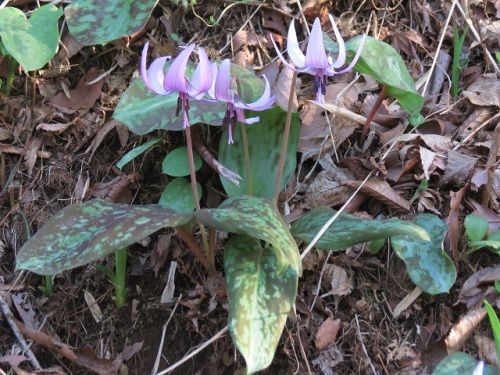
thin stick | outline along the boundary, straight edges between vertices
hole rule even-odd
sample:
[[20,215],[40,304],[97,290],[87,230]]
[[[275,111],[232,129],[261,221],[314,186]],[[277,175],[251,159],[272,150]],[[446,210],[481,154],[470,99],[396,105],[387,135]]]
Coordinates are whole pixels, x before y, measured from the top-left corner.
[[157,356],[151,374],[153,375],[157,372],[159,365],[161,357],[161,354],[163,350],[164,341],[167,327],[175,312],[182,298],[182,294],[180,294],[176,303],[167,321],[164,325],[162,330],[162,334],[160,344],[158,350]]
[[32,366],[36,370],[40,370],[42,369],[37,359],[29,347],[29,346],[23,336],[15,322],[14,322],[12,313],[8,305],[3,299],[2,295],[0,293],[0,307],[3,313],[11,328],[11,329],[24,352],[30,361]]
[[366,357],[367,358],[371,368],[374,375],[378,375],[378,374],[368,354],[361,335],[359,323],[357,314],[355,314],[355,318],[357,327],[357,334],[359,339],[364,353]]
[[164,370],[159,373],[156,373],[156,375],[164,375],[172,371],[196,355],[225,334],[228,330],[228,326],[226,326],[214,336],[198,348],[189,354],[173,365]]
[[293,106],[293,101],[295,93],[295,89],[297,74],[297,72],[294,72],[291,81],[291,86],[289,100],[287,110],[287,114],[285,127],[279,161],[278,164],[278,169],[274,189],[273,202],[277,205],[283,171],[286,155],[291,125],[292,110]]

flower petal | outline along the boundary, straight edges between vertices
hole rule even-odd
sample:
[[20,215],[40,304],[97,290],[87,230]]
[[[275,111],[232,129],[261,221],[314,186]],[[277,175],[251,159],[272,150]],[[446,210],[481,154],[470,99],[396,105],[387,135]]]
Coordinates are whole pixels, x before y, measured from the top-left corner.
[[302,52],[299,45],[294,24],[295,19],[292,21],[289,28],[287,40],[287,48],[290,59],[293,63],[298,69],[304,68],[306,65],[306,61],[307,59]]
[[[270,34],[270,38],[278,55],[279,58],[284,65],[289,69],[296,72],[301,72],[303,71],[294,67],[290,64],[287,61],[281,53],[276,44],[273,37],[272,38],[272,34]],[[305,62],[305,56],[304,58],[304,64]]]
[[263,77],[265,81],[265,88],[264,92],[258,100],[252,103],[247,103],[242,100],[236,92],[235,94],[234,104],[237,109],[243,108],[241,109],[249,109],[257,111],[268,109],[274,102],[276,98],[273,94],[273,96],[270,95],[270,84],[265,75]]
[[213,80],[212,72],[212,68],[206,52],[202,47],[197,47],[197,52],[199,56],[199,62],[196,68],[191,80],[186,79],[187,85],[187,91],[190,97],[194,97],[197,99],[201,99],[205,93],[211,88]]
[[305,65],[310,68],[321,68],[325,69],[328,68],[328,60],[323,42],[323,37],[319,18],[316,18],[310,35],[305,58]]
[[367,34],[364,34],[357,51],[352,61],[349,65],[349,66],[344,69],[340,71],[336,72],[336,74],[341,74],[351,70],[358,61],[361,55],[365,42],[367,38]]
[[164,74],[164,66],[166,62],[171,56],[162,57],[154,60],[149,69],[146,69],[147,51],[149,46],[149,42],[144,45],[141,57],[141,75],[144,83],[147,88],[152,91],[160,95],[166,95],[170,93],[165,90],[163,86]]
[[163,83],[163,87],[168,91],[176,91],[180,93],[187,93],[186,82],[186,69],[188,60],[196,45],[192,44],[188,46],[174,59],[167,72]]
[[334,63],[331,63],[331,67],[336,69],[341,67],[345,64],[346,54],[345,44],[343,39],[336,25],[334,18],[330,15],[329,16],[332,25],[339,48],[339,51],[337,59]]
[[230,73],[230,59],[226,59],[221,62],[217,76],[215,82],[215,98],[220,101],[231,102],[234,100],[230,94],[230,85],[232,79]]

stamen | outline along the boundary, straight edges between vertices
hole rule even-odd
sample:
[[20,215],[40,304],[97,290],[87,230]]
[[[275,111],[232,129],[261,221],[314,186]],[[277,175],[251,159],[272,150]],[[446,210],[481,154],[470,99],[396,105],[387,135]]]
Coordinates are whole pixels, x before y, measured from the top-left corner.
[[176,116],[180,116],[179,115],[182,109],[182,100],[180,96],[179,96],[177,100],[176,115]]

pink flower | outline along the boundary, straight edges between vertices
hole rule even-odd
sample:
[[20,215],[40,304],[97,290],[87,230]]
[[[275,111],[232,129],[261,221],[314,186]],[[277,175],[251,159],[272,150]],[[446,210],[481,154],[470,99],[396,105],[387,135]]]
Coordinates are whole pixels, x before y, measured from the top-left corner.
[[245,118],[244,110],[248,110],[261,111],[269,108],[275,102],[275,96],[270,96],[270,84],[264,75],[265,85],[265,90],[261,97],[253,103],[247,103],[241,99],[237,91],[237,78],[231,76],[230,69],[231,64],[229,59],[222,61],[217,72],[217,67],[213,63],[212,68],[216,77],[213,86],[209,91],[209,95],[212,101],[226,102],[227,106],[226,113],[223,121],[223,125],[227,125],[229,134],[228,141],[230,144],[234,143],[232,133],[236,120],[248,124],[252,124],[257,122],[261,119],[258,116],[249,118]]
[[357,62],[361,54],[362,49],[366,39],[366,34],[364,35],[359,47],[353,60],[347,67],[341,70],[336,70],[345,65],[346,57],[345,43],[338,29],[332,16],[329,15],[339,47],[339,52],[336,60],[334,62],[331,56],[328,56],[323,43],[323,37],[319,18],[316,18],[309,39],[305,56],[301,50],[298,42],[293,19],[289,29],[287,43],[288,54],[290,59],[295,66],[293,66],[286,61],[276,45],[273,38],[271,38],[278,55],[283,64],[293,71],[301,73],[307,73],[315,75],[315,79],[313,89],[316,94],[316,103],[324,103],[324,96],[326,92],[327,77],[344,73],[352,69]]
[[[189,121],[188,114],[190,98],[201,99],[210,88],[212,84],[213,78],[211,66],[207,55],[204,49],[200,47],[195,50],[195,44],[188,45],[172,62],[165,74],[164,68],[166,61],[170,59],[170,56],[161,57],[154,60],[148,69],[146,69],[146,60],[149,43],[146,43],[142,52],[141,63],[141,76],[147,88],[155,93],[159,95],[169,95],[176,91],[179,95],[176,115],[178,115],[182,110],[184,118],[184,127],[189,126]],[[191,79],[187,77],[186,72],[188,60],[193,52],[198,54],[199,62]]]

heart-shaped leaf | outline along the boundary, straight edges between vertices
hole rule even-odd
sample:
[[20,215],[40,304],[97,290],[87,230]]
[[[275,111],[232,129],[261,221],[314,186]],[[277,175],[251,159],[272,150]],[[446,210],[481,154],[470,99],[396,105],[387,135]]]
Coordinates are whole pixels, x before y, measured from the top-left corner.
[[58,20],[63,12],[53,4],[47,4],[33,11],[29,20],[27,20],[23,12],[17,8],[11,7],[7,7],[0,9],[0,36],[7,52],[27,71],[31,71],[42,68],[46,63],[52,59],[57,49],[59,37],[58,26]]
[[457,273],[454,263],[443,250],[443,239],[448,229],[445,223],[441,219],[434,215],[428,214],[422,214],[415,217],[412,222],[421,227],[427,232],[432,241],[426,241],[414,236],[398,236],[391,238],[391,245],[397,255],[405,262],[410,279],[421,289],[425,292],[431,294],[436,294],[448,292],[453,285],[455,281]]
[[[458,374],[462,375],[469,374],[473,374],[474,371],[479,362],[478,360],[471,356],[465,353],[461,352],[456,352],[445,357],[437,366],[432,373],[432,375],[443,375]],[[498,370],[494,367],[490,365],[485,365],[483,370],[482,375],[497,375],[499,374]]]
[[276,251],[271,247],[263,248],[259,240],[243,235],[237,235],[226,243],[224,251],[224,267],[226,271],[226,279],[229,298],[229,315],[228,322],[229,330],[235,345],[245,358],[247,369],[247,375],[268,367],[271,363],[288,315],[295,301],[297,290],[298,274],[289,266],[284,273],[278,273],[279,266]]
[[[180,147],[170,151],[164,159],[162,165],[162,171],[166,174],[175,177],[182,177],[190,175],[190,169],[188,157],[187,147]],[[201,158],[197,152],[193,151],[194,167],[195,171],[197,171],[201,168],[202,164]]]
[[[155,94],[146,88],[141,78],[136,78],[121,97],[113,116],[135,134],[142,135],[149,133],[157,129],[179,131],[184,129],[182,116],[176,116],[178,94],[174,93],[164,96]],[[212,103],[204,101],[190,100],[189,120],[191,125],[203,123],[215,126],[220,126],[225,115],[227,104],[218,102]],[[231,74],[238,78],[242,99],[250,103],[255,101],[263,94],[265,86],[262,81],[252,73],[232,63],[231,68]],[[187,74],[191,75],[194,71],[194,64],[189,64]],[[171,62],[166,62],[165,69],[169,68]]]
[[[405,234],[427,240],[431,240],[425,230],[418,226],[409,222],[395,219],[382,221],[373,219],[366,219],[347,214],[340,214],[316,244],[315,247],[322,250],[341,250],[356,244],[382,239],[388,238],[393,236]],[[329,207],[319,207],[310,211],[303,216],[292,225],[291,230],[292,235],[305,242],[310,243],[323,226],[336,212]]]
[[115,204],[99,199],[95,199],[81,204],[67,206],[52,217],[20,250],[17,257],[16,269],[26,269],[42,275],[53,275],[68,269],[80,266],[101,258],[119,249],[126,247],[164,227],[172,227],[184,225],[192,219],[193,214],[180,214],[167,209],[159,205],[151,205],[137,206],[121,204]]
[[195,217],[202,223],[207,226],[221,231],[230,232],[247,235],[270,243],[275,249],[280,266],[281,273],[285,271],[289,265],[300,275],[302,271],[300,255],[296,244],[280,214],[272,203],[266,199],[247,196],[240,196],[230,198],[221,204],[219,208],[215,209],[203,209],[194,213]]
[[[246,125],[249,147],[251,178],[251,192],[249,192],[245,158],[242,135],[241,122],[236,124],[233,134],[234,144],[227,144],[227,130],[221,138],[219,149],[220,162],[229,169],[239,174],[243,179],[238,186],[221,175],[221,181],[227,194],[233,196],[248,194],[258,197],[271,199],[274,191],[274,182],[276,178],[286,118],[286,112],[278,106],[261,112],[253,112],[247,111],[246,115],[249,117],[260,116],[260,122],[250,125]],[[297,113],[293,113],[283,176],[281,182],[282,189],[296,168],[296,153],[300,130],[300,120]]]
[[[160,197],[159,204],[179,213],[188,213],[193,211],[195,207],[192,190],[191,183],[183,178],[177,178],[170,181]],[[198,197],[202,197],[202,190],[201,185],[197,182]]]
[[[354,68],[358,72],[369,75],[379,82],[388,86],[387,95],[394,96],[407,112],[409,116],[409,122],[414,126],[420,125],[424,120],[420,113],[424,103],[422,96],[417,92],[415,84],[402,59],[395,49],[388,44],[371,37],[367,37],[360,57]],[[349,40],[345,45],[348,55],[347,61],[351,62],[358,49],[363,36],[358,36]],[[323,38],[325,49],[330,52],[338,52],[338,45],[324,32]]]
[[81,45],[88,46],[98,44],[104,44],[119,38],[130,35],[142,29],[145,25],[158,0],[143,0],[139,1],[125,0],[121,1],[105,0],[76,0],[65,8],[65,16],[68,27],[71,34]]

